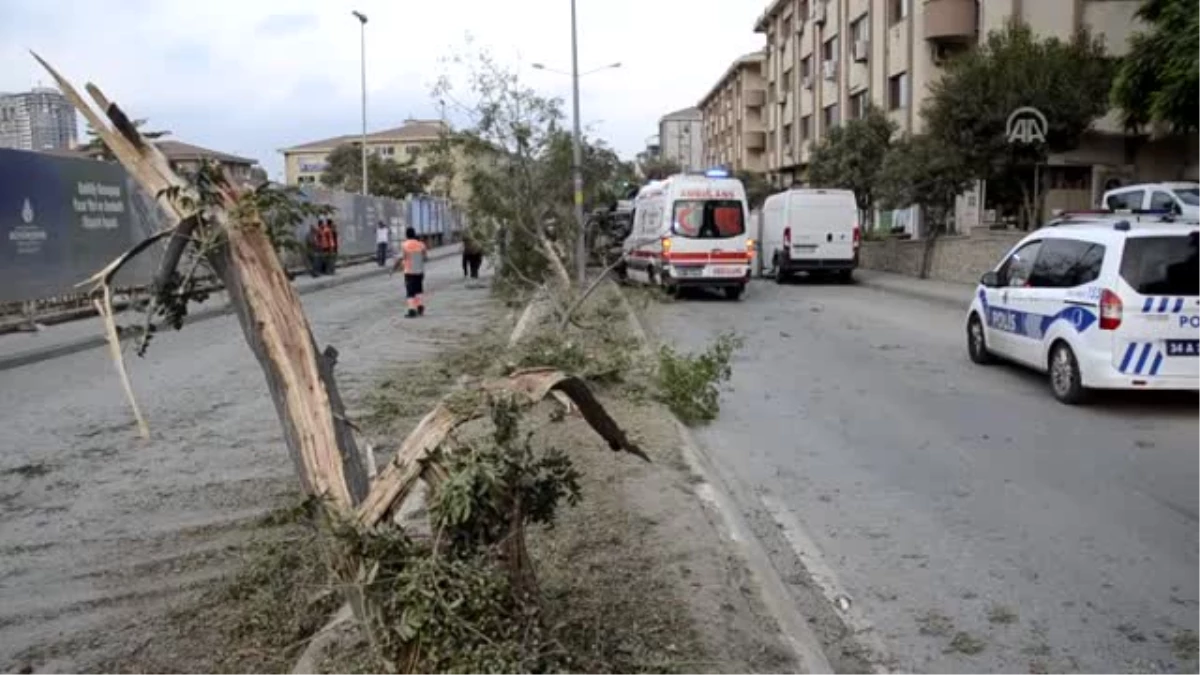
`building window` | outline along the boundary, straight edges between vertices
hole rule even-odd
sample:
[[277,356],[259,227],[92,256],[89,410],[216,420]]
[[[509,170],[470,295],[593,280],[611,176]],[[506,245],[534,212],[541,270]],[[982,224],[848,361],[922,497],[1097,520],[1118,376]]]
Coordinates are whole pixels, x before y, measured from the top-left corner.
[[784,71],[781,81],[782,90],[785,95],[791,92],[793,88],[793,70],[790,68]]
[[806,56],[801,60],[800,67],[800,73],[802,78],[810,78],[812,75],[812,61],[811,56]]
[[869,24],[867,20],[868,16],[864,13],[850,24],[850,38],[852,43],[869,40]]
[[850,96],[850,109],[849,113],[851,119],[861,119],[865,116],[870,103],[869,92],[865,89]]
[[810,140],[812,136],[812,115],[803,115],[800,121],[800,139],[802,143]]
[[888,105],[889,110],[896,110],[909,106],[909,80],[906,72],[903,72],[889,78]]
[[410,158],[417,156],[420,152],[420,147],[416,145],[410,145],[405,148],[406,153]]
[[840,123],[839,105],[835,103],[823,109],[823,121],[825,129],[830,129],[836,126]]
[[786,123],[783,128],[783,150],[785,154],[789,154],[792,152],[793,140],[793,125],[790,123]]
[[838,37],[834,36],[825,42],[823,46],[822,56],[824,61],[836,61],[838,52]]
[[893,25],[903,20],[908,17],[910,4],[910,0],[889,0],[889,13],[888,11],[889,24]]
[[394,147],[390,146],[381,146],[376,148],[375,149],[375,153],[381,156],[386,157],[392,157],[394,154]]

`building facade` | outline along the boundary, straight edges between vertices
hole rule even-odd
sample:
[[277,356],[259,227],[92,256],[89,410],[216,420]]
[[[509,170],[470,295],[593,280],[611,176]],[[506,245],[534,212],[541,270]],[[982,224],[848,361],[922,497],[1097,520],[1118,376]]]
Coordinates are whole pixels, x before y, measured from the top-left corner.
[[764,71],[766,57],[763,51],[748,54],[736,59],[699,104],[703,117],[703,165],[708,166],[722,166],[732,171],[745,171],[762,173],[767,170],[766,153],[767,146],[766,103],[767,83]]
[[702,116],[700,109],[693,107],[676,111],[662,117],[659,122],[660,158],[678,163],[683,171],[698,171],[704,169],[703,160],[704,152]]
[[[421,120],[409,119],[403,126],[366,134],[367,151],[386,159],[403,162],[414,161],[417,168],[424,168],[429,158],[420,151],[436,143],[451,128],[442,120]],[[363,141],[360,134],[350,134],[300,144],[279,151],[285,156],[285,182],[290,185],[318,184],[327,165],[326,158],[337,147],[348,144],[357,146]],[[452,184],[431,186],[432,192],[449,197],[461,204],[465,204],[470,194],[463,171],[455,171]]]
[[[773,0],[754,27],[766,37],[766,166],[771,179],[780,186],[802,180],[813,149],[830,128],[861,115],[870,103],[886,111],[902,132],[921,133],[920,107],[946,60],[976,44],[980,36],[1001,28],[1011,18],[1023,19],[1039,36],[1067,38],[1083,27],[1102,37],[1110,54],[1123,55],[1138,24],[1135,15],[1141,0]],[[1117,181],[1196,178],[1196,143],[1146,143],[1133,158],[1126,151],[1125,135],[1114,113],[1096,122],[1078,150],[1051,158],[1050,165],[1064,167],[1046,178],[1068,195],[1059,194],[1059,202],[1046,207],[1081,208],[1095,203],[1104,185]]]
[[77,141],[77,126],[75,109],[57,89],[36,88],[28,92],[11,94],[0,93],[0,147],[36,151],[74,147]]

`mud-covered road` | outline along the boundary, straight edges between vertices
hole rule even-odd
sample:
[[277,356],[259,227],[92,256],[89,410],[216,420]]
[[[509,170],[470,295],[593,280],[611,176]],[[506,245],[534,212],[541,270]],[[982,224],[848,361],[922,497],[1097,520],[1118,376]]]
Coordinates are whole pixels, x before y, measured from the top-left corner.
[[[262,515],[296,492],[294,476],[262,375],[232,316],[203,321],[157,337],[145,359],[129,358],[132,382],[153,434],[148,442],[140,441],[105,350],[97,349],[0,372],[0,670],[29,667],[42,671],[73,671],[101,661],[117,644],[145,637],[121,634],[117,627],[162,612],[191,590],[229,571],[238,550]],[[380,276],[304,296],[319,346],[333,344],[341,354],[336,374],[350,406],[373,385],[383,364],[426,357],[461,332],[478,330],[488,299],[485,285],[465,286],[456,257],[431,264],[427,281],[429,314],[420,320],[405,320],[402,280]]]

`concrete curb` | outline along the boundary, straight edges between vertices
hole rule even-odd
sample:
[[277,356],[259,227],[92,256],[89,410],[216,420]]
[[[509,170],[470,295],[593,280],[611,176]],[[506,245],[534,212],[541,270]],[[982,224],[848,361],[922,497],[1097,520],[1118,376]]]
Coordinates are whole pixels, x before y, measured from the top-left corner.
[[[0,357],[0,371],[8,370],[23,366],[57,358],[105,345],[107,340],[103,335],[99,334],[80,338],[53,346],[31,349],[8,356]],[[335,277],[297,288],[298,295],[304,295],[368,279],[388,273],[388,267],[349,276]],[[196,323],[232,313],[232,307],[227,303],[220,306],[215,306],[203,309],[189,315],[185,325]],[[461,249],[457,244],[436,249],[430,252],[430,262],[447,258],[459,253]]]
[[964,285],[961,297],[954,291],[925,288],[912,283],[903,278],[897,279],[880,276],[885,273],[872,273],[864,269],[865,274],[860,274],[855,277],[856,285],[936,303],[951,308],[965,310],[970,304],[971,288]]
[[[767,610],[776,621],[803,672],[810,673],[835,673],[821,645],[805,618],[798,610],[785,584],[770,560],[765,548],[755,535],[734,503],[727,487],[717,473],[713,464],[686,425],[672,415],[681,441],[682,454],[693,474],[704,481],[694,487],[697,496],[718,512],[730,539],[739,549],[754,578],[758,581],[760,596]],[[651,340],[635,310],[618,286],[619,296],[629,319],[630,325],[644,352],[651,352]]]

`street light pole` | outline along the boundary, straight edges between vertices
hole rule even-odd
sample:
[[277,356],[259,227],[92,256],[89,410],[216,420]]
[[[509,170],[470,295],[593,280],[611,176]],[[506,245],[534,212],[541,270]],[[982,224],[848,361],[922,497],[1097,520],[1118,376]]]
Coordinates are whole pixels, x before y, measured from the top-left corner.
[[361,142],[362,186],[362,195],[367,197],[368,193],[367,128],[366,105],[365,45],[365,26],[367,22],[366,15],[357,11],[351,12],[360,22],[361,42],[361,115],[362,119]]
[[580,106],[580,85],[579,78],[576,9],[576,0],[571,0],[571,35],[572,57],[573,107],[573,167],[574,209],[578,230],[576,244],[576,254],[577,280],[581,290],[586,281],[586,239],[583,203],[582,152]]

